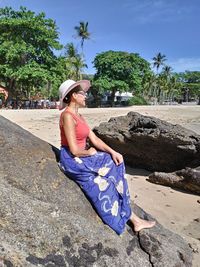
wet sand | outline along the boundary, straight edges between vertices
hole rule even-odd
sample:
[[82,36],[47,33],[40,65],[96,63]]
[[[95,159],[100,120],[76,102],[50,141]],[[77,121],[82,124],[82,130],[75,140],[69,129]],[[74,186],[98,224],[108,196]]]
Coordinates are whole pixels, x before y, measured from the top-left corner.
[[[193,267],[200,267],[200,196],[183,192],[159,185],[153,184],[147,181],[149,172],[143,170],[127,167],[127,175],[131,197],[134,201],[137,204],[154,217],[164,226],[173,231],[181,235],[190,245],[194,251]],[[86,119],[91,128],[98,126],[101,122],[106,121],[111,117],[125,115],[130,111],[138,112],[144,115],[156,117],[174,124],[179,124],[200,134],[200,106],[132,106],[134,107],[118,108],[81,109],[80,112]],[[0,115],[1,115],[16,123],[33,134],[57,147],[60,145],[59,128],[58,126],[60,111],[56,110],[0,110]]]

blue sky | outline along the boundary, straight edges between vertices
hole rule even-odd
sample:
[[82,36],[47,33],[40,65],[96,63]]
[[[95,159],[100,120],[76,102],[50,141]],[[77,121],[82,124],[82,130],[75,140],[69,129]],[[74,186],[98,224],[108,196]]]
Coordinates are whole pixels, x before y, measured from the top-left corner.
[[0,7],[10,6],[16,10],[21,6],[25,6],[29,9],[38,13],[44,11],[47,17],[55,20],[60,32],[60,42],[63,44],[73,42],[78,46],[79,40],[74,38],[75,32],[74,27],[79,25],[79,21],[88,21],[89,25],[89,32],[91,32],[91,40],[85,42],[84,51],[88,68],[85,73],[95,73],[92,62],[97,53],[109,50],[122,51],[137,53],[142,57],[151,62],[153,57],[159,52],[166,55],[167,59],[166,64],[170,65],[174,71],[179,72],[187,70],[191,71],[196,70],[200,71],[200,36],[199,32],[200,18],[200,4],[199,0],[99,0],[75,0],[71,1],[65,0],[0,0]]

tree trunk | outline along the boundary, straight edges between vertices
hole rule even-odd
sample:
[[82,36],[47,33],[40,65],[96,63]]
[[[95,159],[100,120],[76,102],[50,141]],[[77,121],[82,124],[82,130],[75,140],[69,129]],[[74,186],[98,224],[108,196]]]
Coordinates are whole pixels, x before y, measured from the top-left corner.
[[189,89],[188,88],[184,88],[183,99],[184,102],[189,102]]
[[49,80],[47,83],[47,98],[50,99],[51,86],[51,82]]
[[159,86],[158,90],[158,94],[157,99],[158,99],[158,103],[160,103],[161,93],[161,88]]
[[115,87],[112,91],[110,98],[111,103],[111,107],[114,107],[114,102],[116,90],[116,89]]
[[16,97],[14,87],[15,89],[15,81],[16,83],[15,79],[11,78],[6,84],[6,88],[8,89],[8,97],[6,101],[5,102],[5,106],[7,106],[8,102],[12,99],[14,98],[12,97]]

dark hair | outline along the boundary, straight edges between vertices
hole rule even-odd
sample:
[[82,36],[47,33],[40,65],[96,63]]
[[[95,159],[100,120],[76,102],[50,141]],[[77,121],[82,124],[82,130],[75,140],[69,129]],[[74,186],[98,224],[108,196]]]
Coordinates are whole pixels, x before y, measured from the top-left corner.
[[81,89],[80,85],[77,86],[70,91],[65,97],[63,100],[64,103],[69,104],[71,100],[71,97],[73,93],[79,93],[77,92],[82,91],[82,87]]

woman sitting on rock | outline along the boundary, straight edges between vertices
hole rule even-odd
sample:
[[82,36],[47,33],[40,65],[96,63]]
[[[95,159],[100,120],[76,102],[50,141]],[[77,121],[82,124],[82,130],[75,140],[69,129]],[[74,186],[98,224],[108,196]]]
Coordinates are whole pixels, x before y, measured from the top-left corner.
[[[61,149],[60,158],[60,164],[67,176],[77,182],[89,199],[104,222],[108,225],[118,234],[120,234],[124,231],[127,221],[131,221],[135,232],[139,231],[144,228],[150,228],[155,225],[155,221],[148,221],[138,218],[131,210],[129,192],[127,182],[125,178],[125,169],[122,155],[118,153],[99,139],[89,127],[83,117],[79,114],[78,109],[85,106],[86,93],[90,86],[90,82],[86,80],[83,80],[76,82],[72,80],[67,80],[61,84],[59,89],[60,97],[60,110],[65,109],[60,116]],[[93,146],[88,149],[86,147],[86,140],[88,137]]]

